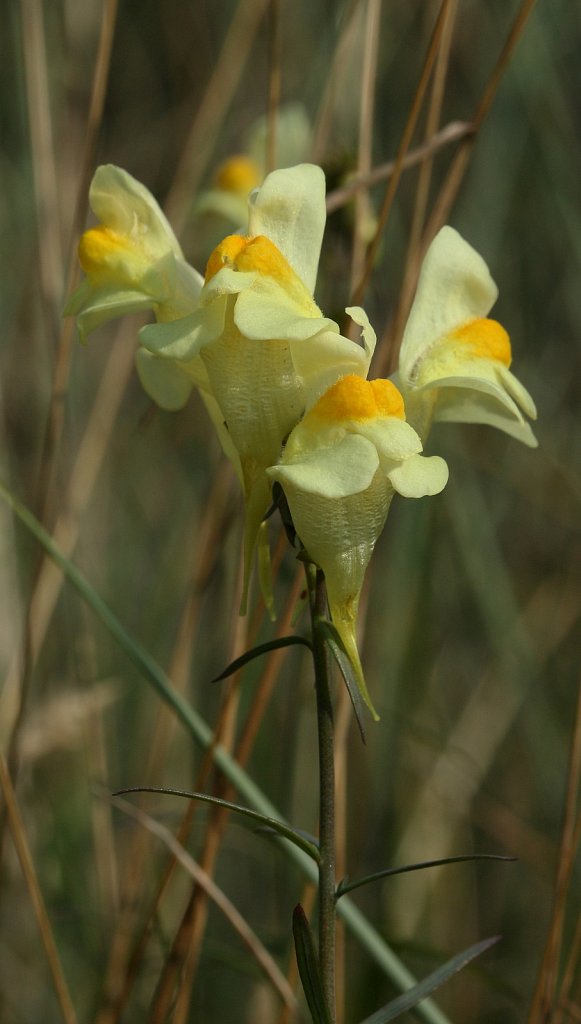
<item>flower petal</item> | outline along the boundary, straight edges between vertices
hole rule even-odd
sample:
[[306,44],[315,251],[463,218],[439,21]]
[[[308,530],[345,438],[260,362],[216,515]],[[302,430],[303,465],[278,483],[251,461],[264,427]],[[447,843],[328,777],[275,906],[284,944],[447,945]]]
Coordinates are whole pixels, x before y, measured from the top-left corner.
[[82,340],[86,340],[86,336],[102,324],[120,316],[151,309],[155,301],[148,295],[136,290],[112,290],[108,285],[96,290],[86,278],[70,297],[63,312],[63,316],[76,316],[79,333]]
[[438,456],[427,457],[417,454],[406,459],[394,467],[388,474],[393,487],[401,496],[416,498],[438,494],[443,490],[447,483],[449,474],[447,463]]
[[295,167],[276,171],[269,174],[261,188],[251,196],[249,208],[249,235],[266,235],[277,246],[312,294],[314,290],[322,240],[326,218],[325,197],[325,178],[322,169],[312,164],[300,164]]
[[100,165],[94,174],[89,194],[91,208],[100,221],[122,234],[128,235],[136,241],[147,236],[147,246],[152,253],[156,252],[161,255],[170,250],[179,258],[183,258],[183,253],[171,227],[157,202],[147,188],[124,170],[114,165]]
[[234,313],[235,324],[244,336],[258,340],[278,339],[283,340],[302,340],[310,338],[324,330],[339,332],[338,325],[330,319],[319,316],[306,316],[298,305],[291,302],[281,288],[273,290],[272,297],[267,297],[262,293],[250,288],[238,296]]
[[271,467],[267,471],[270,478],[278,481],[285,486],[330,499],[336,499],[359,493],[369,487],[379,466],[379,458],[373,444],[359,435],[347,434],[343,439],[331,447],[317,449],[304,454],[299,461]]
[[196,357],[204,346],[210,344],[220,336],[224,326],[225,304],[217,302],[206,308],[199,309],[190,315],[168,323],[159,323],[147,325],[139,331],[140,342],[151,352],[181,362],[187,362]]
[[136,368],[142,385],[147,394],[163,409],[174,411],[182,408],[186,403],[194,386],[193,382],[175,362],[164,359],[140,347],[137,351],[135,357]]
[[472,381],[469,387],[462,388],[455,385],[454,390],[446,388],[439,393],[434,419],[441,422],[456,422],[486,424],[499,429],[530,447],[537,447],[538,443],[529,424],[525,422],[518,410],[512,411],[498,402],[496,395],[491,396],[483,391],[475,390]]
[[415,366],[435,343],[466,321],[486,316],[496,299],[498,290],[483,259],[453,228],[445,226],[436,236],[429,248],[424,259],[416,293],[401,345],[399,368],[402,379],[406,384],[413,383]]
[[320,396],[341,377],[353,374],[365,378],[368,370],[369,360],[366,351],[356,343],[334,331],[325,330],[313,337],[303,340],[297,339],[290,342],[292,358],[297,374],[303,379],[305,388],[306,409],[310,409]]

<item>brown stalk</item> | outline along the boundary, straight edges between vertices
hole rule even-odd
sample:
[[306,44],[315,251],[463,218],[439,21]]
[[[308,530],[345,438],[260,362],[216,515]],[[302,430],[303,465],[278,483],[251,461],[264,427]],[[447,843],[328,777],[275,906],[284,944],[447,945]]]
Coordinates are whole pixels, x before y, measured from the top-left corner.
[[[471,132],[466,135],[461,142],[435,202],[421,241],[416,248],[414,259],[407,273],[400,294],[394,327],[387,327],[385,348],[389,354],[390,366],[384,365],[383,370],[391,368],[399,349],[401,331],[409,312],[415,291],[420,267],[426,251],[434,236],[446,221],[459,190],[481,127],[490,110],[503,75],[507,68],[536,0],[524,0],[517,15],[471,121]],[[398,334],[394,333],[397,325]]]
[[[573,985],[581,963],[581,916],[580,914],[577,924],[569,952],[567,961],[563,975],[559,992],[556,1012],[554,1016],[554,1024],[563,1024],[563,1014],[568,1012],[571,1006],[570,997],[571,990]],[[578,1009],[579,1015],[581,1018],[581,1005]]]
[[[140,963],[145,951],[159,901],[171,875],[171,869],[158,885],[157,895],[139,940],[134,945],[133,934],[139,895],[142,886],[143,872],[149,849],[146,832],[140,831],[133,838],[127,859],[128,869],[122,883],[123,903],[116,930],[110,942],[110,953],[103,986],[102,1003],[97,1016],[98,1024],[111,1024],[118,1020],[128,1000]],[[217,538],[223,533],[224,511],[232,477],[229,465],[223,463],[215,478],[199,531],[199,540],[189,593],[182,615],[168,673],[178,689],[183,693],[190,678],[193,653],[193,638],[199,614],[201,593],[218,553]],[[151,743],[146,774],[149,783],[155,783],[159,766],[163,764],[165,753],[170,742],[174,726],[174,716],[164,708],[160,709]],[[189,832],[189,822],[184,830],[180,829],[179,840],[184,843]]]
[[[199,959],[200,947],[207,916],[207,901],[194,891],[191,898],[191,912],[186,918],[186,925],[182,939],[185,951],[184,973],[178,996],[174,1024],[182,1024],[186,1019],[196,967]],[[283,649],[271,651],[268,657],[245,725],[236,752],[236,761],[244,768],[252,751],[263,716],[267,708],[274,685],[287,652]],[[207,871],[213,871],[221,839],[229,817],[229,811],[217,808],[212,815],[203,856]],[[300,571],[296,576],[277,629],[277,636],[286,635],[291,625],[292,616],[301,587],[301,575]],[[234,787],[227,785],[220,788],[219,795],[231,800],[235,794]],[[260,622],[256,618],[251,626],[250,635],[256,637]],[[284,548],[284,537],[276,553],[280,556]]]
[[271,956],[241,915],[224,893],[204,870],[190,855],[166,827],[129,802],[115,798],[115,804],[126,814],[133,818],[161,840],[171,853],[173,857],[193,878],[197,887],[202,888],[206,896],[217,906],[246,945],[278,993],[283,1002],[292,1007],[296,1007],[296,998],[286,979]]
[[[327,193],[326,202],[327,215],[349,203],[359,191],[368,189],[388,179],[393,175],[397,162],[393,160],[380,165],[363,175],[355,175],[345,184]],[[403,160],[403,169],[407,170],[421,163],[426,157],[434,155],[441,149],[473,133],[473,126],[467,122],[451,122],[424,143],[407,154]]]
[[472,119],[473,133],[464,139],[455,157],[436,201],[424,235],[424,243],[426,248],[430,240],[445,222],[459,189],[479,132],[490,110],[501,81],[523,32],[536,0],[523,0],[520,8]]
[[[58,330],[59,314],[58,307],[62,297],[63,260],[58,217],[58,192],[50,111],[42,7],[36,0],[21,0],[24,48],[39,236],[39,251],[41,282],[46,322],[53,325],[55,335],[59,335],[47,428],[45,434],[34,503],[43,522],[48,522],[56,462],[64,421],[64,402],[68,377],[74,323],[69,320]],[[16,779],[18,771],[18,743],[27,708],[31,675],[38,651],[36,640],[38,631],[33,601],[42,589],[41,577],[44,571],[54,572],[56,567],[45,558],[40,561],[32,598],[27,607],[23,629],[22,667],[13,663],[9,670],[9,684],[19,689],[18,709],[7,743],[7,757],[12,779]],[[104,11],[94,75],[91,114],[85,139],[85,173],[78,185],[75,223],[79,222],[86,205],[85,196],[89,170],[88,158],[94,147],[102,114],[114,27],[116,1],[108,0]],[[74,283],[76,260],[71,259],[67,287]],[[56,570],[59,590],[63,574]]]
[[575,723],[573,728],[564,816],[555,883],[553,912],[543,956],[528,1018],[528,1024],[540,1024],[551,1019],[555,1007],[558,973],[567,905],[567,897],[578,845],[580,824],[578,802],[581,777],[581,683],[580,679]]
[[396,156],[394,171],[390,178],[379,216],[377,228],[368,249],[364,272],[354,290],[351,301],[356,305],[361,303],[372,271],[382,234],[385,230],[403,169],[403,162],[410,145],[416,127],[427,86],[438,51],[442,34],[446,25],[447,11],[451,0],[443,0],[441,5],[424,62],[419,80]]
[[23,821],[18,806],[16,797],[4,758],[0,754],[0,785],[2,789],[9,825],[16,850],[40,932],[62,1017],[65,1024],[76,1024],[77,1019],[62,967],[46,907],[40,887],[31,854]]
[[[434,151],[426,153],[420,164],[412,222],[409,235],[401,294],[405,296],[409,293],[408,280],[417,281],[418,263],[417,254],[424,225],[431,179]],[[457,0],[452,0],[448,8],[446,20],[434,72],[426,123],[426,143],[436,136],[442,107],[454,25],[457,13]],[[391,343],[381,344],[377,370],[379,376],[388,375],[393,368],[393,347]],[[399,301],[393,319],[393,327],[390,331],[389,339],[400,338],[403,325],[403,318],[408,312]]]

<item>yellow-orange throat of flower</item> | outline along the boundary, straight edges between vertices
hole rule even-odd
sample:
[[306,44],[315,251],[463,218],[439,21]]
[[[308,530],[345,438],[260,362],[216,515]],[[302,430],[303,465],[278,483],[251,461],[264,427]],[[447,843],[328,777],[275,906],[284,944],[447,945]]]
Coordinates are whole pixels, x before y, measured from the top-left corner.
[[304,419],[303,423],[317,419],[330,423],[339,423],[346,420],[363,421],[379,418],[390,417],[405,419],[404,403],[400,392],[391,381],[382,379],[369,381],[355,375],[348,375],[336,382],[316,403]]
[[501,324],[494,320],[485,318],[477,318],[466,322],[452,332],[450,339],[451,343],[459,342],[462,347],[458,353],[461,358],[464,353],[466,358],[480,358],[496,360],[509,368],[512,358],[509,335]]
[[214,249],[207,263],[205,275],[206,284],[221,270],[225,268],[241,272],[254,273],[273,280],[295,301],[305,308],[307,315],[316,316],[321,315],[307,288],[275,244],[265,236],[261,235],[251,237],[235,234],[227,237]]

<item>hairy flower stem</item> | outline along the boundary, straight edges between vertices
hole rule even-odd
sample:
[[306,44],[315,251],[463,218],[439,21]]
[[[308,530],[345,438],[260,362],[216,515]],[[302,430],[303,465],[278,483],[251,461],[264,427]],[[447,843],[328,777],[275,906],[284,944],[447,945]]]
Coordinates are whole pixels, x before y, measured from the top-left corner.
[[318,731],[319,761],[319,796],[320,804],[319,827],[319,951],[321,978],[332,1024],[336,1021],[335,994],[335,925],[336,901],[334,737],[333,710],[329,686],[329,654],[320,626],[327,617],[326,589],[323,573],[310,562],[306,567],[312,628]]

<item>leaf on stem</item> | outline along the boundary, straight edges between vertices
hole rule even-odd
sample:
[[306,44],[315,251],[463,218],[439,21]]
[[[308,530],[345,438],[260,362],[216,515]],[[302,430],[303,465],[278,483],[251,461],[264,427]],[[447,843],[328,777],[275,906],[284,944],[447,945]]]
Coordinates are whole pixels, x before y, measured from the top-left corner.
[[295,908],[293,914],[293,933],[298,969],[313,1024],[331,1024],[331,1017],[327,1006],[320,976],[318,957],[316,952],[312,934],[308,921],[302,906],[298,904]]
[[346,876],[337,887],[337,899],[346,894],[369,883],[391,876],[414,871],[456,863],[479,860],[489,860],[509,862],[515,862],[517,858],[509,856],[489,854],[469,854],[431,860],[392,868],[388,868],[351,882]]
[[257,646],[246,652],[239,657],[233,660],[221,674],[212,679],[212,682],[217,682],[222,680],[233,674],[254,659],[273,650],[294,645],[302,645],[312,650],[312,646],[309,640],[303,637],[295,635],[285,637],[281,637]]
[[261,829],[266,829],[269,833],[274,832],[279,836],[290,841],[301,849],[318,864],[319,858],[319,852],[317,846],[307,838],[305,834],[295,830],[281,821],[248,808],[205,793],[186,791],[163,787],[131,787],[117,790],[112,796],[118,796],[133,793],[142,793],[146,792],[171,795],[212,804],[240,814],[245,817],[260,824]]
[[375,1013],[365,1019],[361,1024],[386,1024],[400,1016],[414,1007],[470,962],[490,948],[499,941],[500,936],[494,936],[474,944],[452,958],[412,988],[387,1004]]
[[362,700],[355,670],[338,632],[335,626],[329,619],[319,620],[319,627],[325,642],[337,664],[346,685],[352,704],[357,723],[363,743],[366,742],[363,720],[364,705]]

